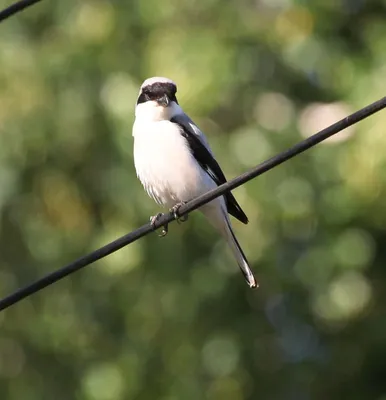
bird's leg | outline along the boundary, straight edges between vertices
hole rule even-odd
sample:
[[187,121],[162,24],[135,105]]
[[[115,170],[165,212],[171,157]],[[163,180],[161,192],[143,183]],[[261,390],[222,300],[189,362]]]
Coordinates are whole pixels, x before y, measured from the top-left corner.
[[[163,216],[165,214],[161,213],[156,214],[158,215],[152,216],[150,218],[150,224],[152,225],[153,229],[155,229],[154,226],[157,220]],[[159,237],[163,237],[167,235],[168,231],[168,224],[166,224],[162,227],[161,234],[159,234]]]
[[178,213],[179,208],[183,205],[187,203],[183,201],[182,201],[173,206],[169,211],[173,213],[174,217],[178,223],[186,222],[188,219],[188,215],[183,215],[185,216],[180,217]]

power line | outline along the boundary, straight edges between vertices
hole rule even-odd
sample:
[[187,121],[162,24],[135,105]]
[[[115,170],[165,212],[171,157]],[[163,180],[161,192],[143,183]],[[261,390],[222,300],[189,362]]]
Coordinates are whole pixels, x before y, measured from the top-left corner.
[[[299,154],[345,129],[378,112],[386,107],[386,97],[383,98],[361,109],[324,129],[293,146],[287,150],[282,152],[260,164],[251,170],[216,188],[182,206],[178,209],[178,214],[182,216],[200,207],[208,202],[230,190],[234,189],[281,164]],[[161,220],[159,226],[163,225]],[[0,312],[1,310],[1,300],[0,302]]]
[[21,0],[13,4],[0,12],[0,22],[17,13],[34,4],[42,0]]
[[[181,206],[178,212],[180,216],[183,216],[225,193],[272,169],[299,154],[348,127],[364,119],[386,107],[386,97],[377,101],[343,119],[323,130],[298,143],[292,147],[260,164],[251,170],[228,182]],[[143,226],[100,248],[49,274],[27,286],[19,289],[13,293],[0,300],[0,311],[5,309],[27,297],[60,280],[67,276],[139,239],[153,231],[176,219],[172,213],[165,214],[156,221],[153,227],[149,224]]]

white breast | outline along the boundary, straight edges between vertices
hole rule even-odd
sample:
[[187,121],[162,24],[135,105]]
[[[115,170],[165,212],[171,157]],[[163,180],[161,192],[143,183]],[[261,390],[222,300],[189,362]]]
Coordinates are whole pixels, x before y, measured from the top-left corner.
[[136,121],[133,126],[134,146],[134,161],[137,174],[145,189],[152,198],[158,203],[170,207],[181,201],[187,201],[207,191],[216,185],[202,169],[193,156],[186,140],[181,134],[178,125],[166,120],[146,122],[142,121]]

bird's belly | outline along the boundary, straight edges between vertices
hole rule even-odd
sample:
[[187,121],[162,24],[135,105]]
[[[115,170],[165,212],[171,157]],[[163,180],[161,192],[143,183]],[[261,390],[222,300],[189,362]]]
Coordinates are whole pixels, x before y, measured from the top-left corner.
[[153,135],[152,140],[141,140],[144,138],[135,138],[134,153],[137,174],[145,189],[152,198],[158,203],[170,207],[181,201],[188,201],[215,186],[215,184],[195,160],[185,140],[180,134],[176,135],[159,132],[159,135]]

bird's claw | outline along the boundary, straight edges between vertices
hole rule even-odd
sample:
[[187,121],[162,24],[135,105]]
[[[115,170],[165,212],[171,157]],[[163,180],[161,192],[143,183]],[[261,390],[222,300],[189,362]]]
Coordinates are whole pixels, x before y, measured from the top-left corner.
[[[155,226],[156,221],[164,215],[163,213],[158,213],[157,215],[153,216],[150,217],[150,223],[152,226],[155,231]],[[162,228],[161,233],[157,236],[162,237],[163,237],[167,235],[168,231],[168,224],[165,224]]]
[[[180,217],[178,213],[179,208],[186,203],[184,202],[180,202],[171,208],[170,210],[173,214],[175,219],[179,224],[188,220],[188,215],[185,215]],[[150,223],[153,228],[154,231],[155,229],[155,223],[165,214],[161,213],[156,214],[158,215],[152,216],[150,218]],[[167,235],[168,231],[168,224],[165,224],[162,228],[161,233],[157,236],[162,237],[163,237]]]
[[188,214],[180,217],[178,213],[179,208],[183,205],[187,203],[185,202],[182,202],[178,203],[170,209],[170,212],[172,212],[177,223],[182,223],[187,221],[188,219]]

